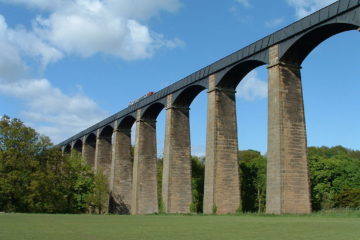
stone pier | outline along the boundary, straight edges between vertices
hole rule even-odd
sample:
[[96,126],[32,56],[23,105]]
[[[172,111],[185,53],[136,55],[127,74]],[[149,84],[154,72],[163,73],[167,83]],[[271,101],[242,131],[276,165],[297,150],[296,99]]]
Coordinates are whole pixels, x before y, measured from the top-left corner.
[[157,183],[157,172],[156,163],[157,159],[156,152],[156,121],[152,119],[142,119],[140,109],[137,113],[136,126],[135,146],[134,155],[134,161],[133,172],[131,214],[149,214],[158,212]]
[[189,213],[192,200],[191,177],[191,158],[190,139],[189,116],[189,107],[173,106],[172,103],[172,95],[169,95],[167,101],[165,141],[163,168],[162,191],[162,199],[165,212],[170,213]]
[[269,49],[270,64],[268,68],[269,87],[268,94],[268,130],[267,187],[266,212],[274,214],[293,213],[311,213],[307,152],[307,145],[302,88],[300,73],[300,66],[286,62],[280,62],[278,58],[280,48],[276,45]]
[[132,188],[132,176],[133,166],[131,154],[131,129],[116,129],[114,133],[113,142],[113,155],[112,178],[111,191],[110,212],[114,213],[125,214],[130,213],[131,206]]
[[95,166],[95,156],[96,142],[95,138],[93,142],[86,142],[85,136],[83,142],[82,156],[84,160],[86,163],[94,168]]
[[205,179],[204,192],[204,213],[208,214],[213,213],[223,214],[230,213],[234,213],[239,209],[240,203],[239,169],[237,155],[238,149],[236,111],[235,90],[220,89],[215,86],[215,75],[211,75],[209,78],[208,105],[206,152]]
[[112,155],[112,149],[111,138],[99,136],[97,139],[96,143],[95,160],[95,171],[103,171],[104,175],[108,178],[108,183],[110,184],[111,169]]

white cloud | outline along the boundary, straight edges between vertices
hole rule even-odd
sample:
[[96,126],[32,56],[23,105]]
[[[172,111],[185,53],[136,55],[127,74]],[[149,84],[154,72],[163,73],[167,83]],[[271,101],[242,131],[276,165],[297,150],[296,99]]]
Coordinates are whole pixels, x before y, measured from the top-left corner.
[[59,51],[45,43],[34,34],[29,32],[22,28],[12,29],[8,27],[3,16],[0,14],[0,50],[1,54],[0,63],[0,82],[9,81],[13,81],[23,76],[27,68],[26,64],[23,60],[23,56],[28,56],[36,58],[40,58],[41,64],[44,69],[48,63],[56,61],[62,57],[62,55]]
[[25,121],[41,133],[50,136],[55,143],[88,127],[104,118],[105,114],[93,100],[85,95],[81,91],[74,95],[68,95],[52,85],[47,79],[24,79],[30,69],[29,60],[40,61],[42,70],[50,63],[56,62],[68,55],[78,55],[86,57],[96,54],[112,55],[127,60],[143,59],[152,57],[158,48],[173,48],[184,44],[178,39],[167,39],[163,34],[154,32],[146,25],[146,21],[163,11],[172,12],[176,11],[180,5],[179,0],[74,0],[0,0],[0,2],[33,8],[39,14],[32,22],[32,27],[27,29],[21,25],[15,28],[8,27],[4,18],[0,14],[0,94],[11,96],[23,100],[26,108],[21,112]]
[[265,26],[269,28],[274,28],[279,26],[284,23],[284,20],[286,20],[282,17],[278,18],[276,18],[265,22]]
[[106,116],[105,112],[100,109],[95,102],[86,96],[81,92],[79,92],[74,95],[65,95],[60,89],[53,87],[47,79],[29,79],[10,83],[0,83],[0,93],[6,95],[18,98],[26,102],[26,108],[22,113],[25,120],[27,122],[41,133],[51,137],[54,142],[58,142],[84,129],[101,120]]
[[256,70],[250,72],[240,83],[237,89],[237,96],[247,101],[253,101],[257,99],[261,99],[267,97],[267,91],[268,87],[267,86],[267,82],[263,81],[258,78],[258,74]]
[[295,13],[297,18],[302,18],[326,6],[332,3],[336,2],[336,0],[287,0],[288,4],[293,7],[295,8]]
[[[33,22],[33,28],[31,33],[21,32],[27,39],[28,45],[35,45],[40,50],[48,52],[50,46],[65,54],[75,54],[86,57],[99,53],[111,55],[127,60],[132,60],[149,58],[153,56],[156,49],[163,47],[171,48],[183,44],[177,39],[169,40],[164,38],[162,34],[153,32],[145,23],[149,18],[157,15],[160,11],[175,12],[180,6],[179,0],[124,0],[120,1],[116,0],[75,0],[71,1],[59,0],[52,1],[42,0],[0,0],[3,2],[22,5],[46,11],[49,13],[42,16],[38,16]],[[47,45],[35,43],[38,38],[47,43]],[[44,54],[44,61],[51,62],[50,56]],[[54,52],[47,54],[54,54]]]
[[0,0],[0,2],[14,4],[24,5],[28,7],[30,7],[44,9],[50,10],[51,9],[55,9],[66,3],[66,0],[50,0],[52,1],[46,0]]
[[242,6],[247,8],[251,7],[251,5],[249,1],[250,0],[236,0],[236,2],[240,3]]

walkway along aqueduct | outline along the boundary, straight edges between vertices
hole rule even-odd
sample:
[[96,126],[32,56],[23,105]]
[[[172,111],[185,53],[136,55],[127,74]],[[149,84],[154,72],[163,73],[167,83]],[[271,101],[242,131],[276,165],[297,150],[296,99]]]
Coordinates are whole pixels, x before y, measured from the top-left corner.
[[[204,197],[204,213],[212,213],[215,208],[219,214],[233,213],[239,208],[240,198],[237,154],[238,150],[237,125],[235,102],[235,89],[245,75],[259,66],[267,64],[268,70],[268,147],[266,212],[278,214],[289,213],[311,213],[307,156],[307,143],[300,69],[303,61],[312,50],[323,41],[336,34],[350,30],[360,30],[360,0],[340,0],[206,67],[136,103],[59,144],[65,154],[74,150],[81,152],[85,160],[97,170],[101,169],[108,178],[113,201],[133,214],[145,214],[158,212],[156,169],[156,119],[162,109],[166,108],[166,121],[162,194],[165,211],[169,213],[187,213],[192,200],[191,181],[189,106],[197,95],[207,89],[208,99],[206,153]],[[135,122],[136,126],[134,161],[131,160],[131,128]]]

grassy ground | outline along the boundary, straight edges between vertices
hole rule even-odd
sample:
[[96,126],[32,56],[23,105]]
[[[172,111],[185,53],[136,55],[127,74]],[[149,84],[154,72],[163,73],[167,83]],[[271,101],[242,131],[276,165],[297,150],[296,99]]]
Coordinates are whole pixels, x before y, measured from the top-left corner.
[[255,215],[199,216],[164,215],[132,216],[98,215],[55,215],[33,214],[0,214],[0,240],[26,240],[30,239],[39,240],[125,240],[153,240],[187,240],[194,239],[199,240],[208,239],[225,240],[229,239],[254,240],[262,239],[271,240],[282,240],[286,239],[297,240],[360,240],[360,212],[350,214],[336,213],[315,214],[306,216],[277,216]]

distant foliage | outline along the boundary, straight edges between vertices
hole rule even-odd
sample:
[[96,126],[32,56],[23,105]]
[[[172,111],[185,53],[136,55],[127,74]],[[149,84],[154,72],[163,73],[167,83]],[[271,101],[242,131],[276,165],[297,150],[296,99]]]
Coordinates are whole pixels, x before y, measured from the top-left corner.
[[[106,177],[99,171],[94,175],[92,170],[83,160],[79,154],[74,153],[63,156],[59,150],[54,147],[48,138],[40,135],[33,129],[24,125],[20,120],[3,116],[0,121],[0,212],[79,213],[89,212],[98,213],[105,213],[109,205],[109,190]],[[340,146],[334,147],[308,147],[308,154],[310,175],[312,208],[316,211],[337,208],[347,208],[360,209],[360,151],[353,151]],[[247,150],[238,152],[241,193],[241,210],[245,212],[265,212],[266,202],[266,157],[253,150]],[[192,202],[189,207],[192,212],[202,212],[203,207],[205,159],[193,156],[191,160],[192,166]],[[159,210],[163,210],[163,202],[161,198],[163,160],[159,159],[157,163],[158,190]]]
[[312,204],[313,210],[318,210],[329,209],[339,207],[360,208],[360,151],[355,151],[347,149],[341,146],[331,147],[333,148],[323,147],[309,147],[308,152],[310,173],[312,200]]
[[3,116],[0,121],[0,211],[11,212],[31,212],[54,213],[80,213],[85,212],[89,209],[90,197],[94,191],[96,184],[92,171],[84,162],[79,155],[74,153],[63,157],[61,153],[58,149],[53,148],[49,138],[39,135],[34,129],[27,127],[18,119],[11,119],[7,116]]
[[[203,208],[203,203],[204,181],[204,174],[205,164],[204,166],[205,159],[194,156],[191,157],[192,171],[192,202],[189,207],[191,212],[196,213],[201,213]],[[162,213],[166,210],[162,199],[162,185],[163,163],[163,158],[159,158],[157,161],[157,184],[158,194],[159,212]]]
[[193,155],[191,159],[192,163],[192,202],[190,207],[190,211],[196,213],[201,213],[203,210],[204,181],[205,167],[205,158],[201,158],[194,156]]
[[266,158],[260,154],[260,152],[252,150],[247,150],[238,152],[238,157],[240,169],[241,200],[242,211],[247,212],[265,212],[266,190]]
[[87,193],[86,204],[89,209],[91,213],[103,214],[107,213],[107,212],[109,205],[109,188],[107,178],[103,173],[103,169],[98,169],[93,179],[93,184],[91,189]]

